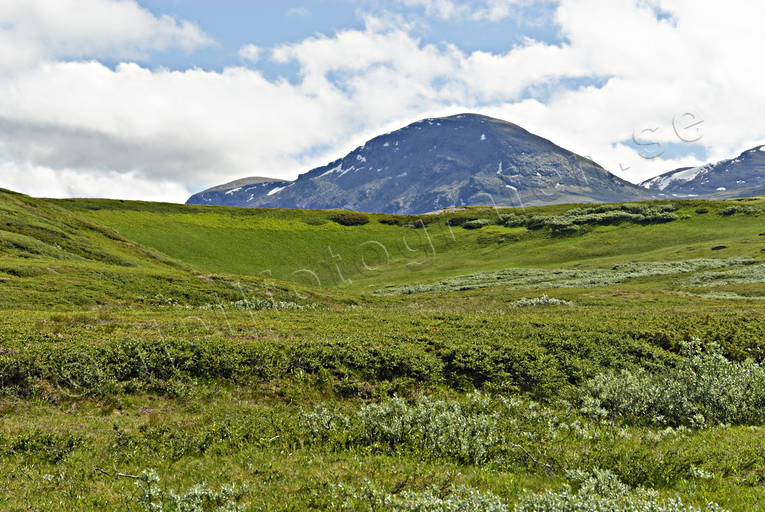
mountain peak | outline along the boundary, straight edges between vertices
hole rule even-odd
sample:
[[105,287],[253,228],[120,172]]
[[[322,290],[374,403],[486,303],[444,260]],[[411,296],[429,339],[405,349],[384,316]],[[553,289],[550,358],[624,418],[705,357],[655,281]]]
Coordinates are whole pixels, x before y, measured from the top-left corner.
[[476,204],[491,204],[513,206],[567,202],[599,202],[648,198],[647,192],[613,175],[595,163],[560,147],[509,122],[477,114],[464,113],[445,117],[423,119],[397,130],[373,138],[344,157],[300,175],[295,182],[273,182],[257,191],[246,187],[214,194],[197,194],[188,201],[192,204],[219,204],[259,207],[308,208],[340,208],[391,213],[422,213],[449,207]]
[[460,120],[464,122],[497,122],[505,124],[514,124],[507,121],[476,113],[462,113],[458,114],[438,118],[424,119],[418,122],[452,120],[456,121]]
[[698,167],[682,168],[673,170],[645,181],[639,184],[648,190],[656,191],[666,196],[681,197],[715,196],[722,197],[741,197],[765,194],[765,144],[745,151],[734,158],[706,164]]

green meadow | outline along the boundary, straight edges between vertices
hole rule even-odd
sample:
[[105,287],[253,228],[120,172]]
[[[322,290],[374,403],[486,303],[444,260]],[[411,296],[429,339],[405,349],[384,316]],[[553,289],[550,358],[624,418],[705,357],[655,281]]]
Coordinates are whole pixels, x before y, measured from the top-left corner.
[[426,511],[765,510],[765,345],[765,198],[718,201],[668,201],[614,205],[568,205],[505,209],[477,207],[435,215],[399,216],[328,211],[257,210],[106,200],[46,200],[0,190],[0,510],[245,511],[366,510]]

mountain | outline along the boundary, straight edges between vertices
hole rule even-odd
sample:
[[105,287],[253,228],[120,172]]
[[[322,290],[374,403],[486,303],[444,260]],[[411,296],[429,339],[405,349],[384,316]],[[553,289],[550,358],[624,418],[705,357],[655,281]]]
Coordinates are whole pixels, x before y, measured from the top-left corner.
[[744,152],[734,159],[724,160],[719,162],[698,167],[682,168],[671,171],[639,184],[646,189],[664,196],[683,197],[703,196],[713,198],[738,197],[748,197],[765,194],[765,146],[760,146]]
[[191,197],[186,204],[207,205],[236,206],[251,206],[247,203],[251,203],[257,198],[268,197],[269,193],[273,194],[293,182],[261,177],[250,177],[237,180],[221,185],[210,188]]
[[230,206],[321,209],[338,208],[387,213],[422,213],[453,206],[487,204],[511,206],[577,202],[603,202],[637,200],[653,197],[648,191],[615,176],[591,160],[573,153],[512,123],[476,114],[462,114],[449,117],[421,120],[401,129],[375,138],[340,159],[301,175],[294,182],[266,181],[261,178],[251,178],[252,183],[243,185],[241,181],[207,190],[191,197],[187,204],[217,204]]

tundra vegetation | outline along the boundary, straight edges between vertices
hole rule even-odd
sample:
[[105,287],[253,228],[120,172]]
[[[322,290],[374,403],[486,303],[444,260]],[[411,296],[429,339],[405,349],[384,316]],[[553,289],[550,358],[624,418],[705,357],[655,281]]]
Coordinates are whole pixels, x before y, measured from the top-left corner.
[[98,200],[41,200],[0,190],[0,510],[100,510],[193,511],[232,510],[551,511],[743,511],[765,509],[765,269],[762,207],[765,199],[741,202],[671,201],[614,205],[562,205],[539,208],[470,208],[456,212],[410,217],[334,211],[253,210]]

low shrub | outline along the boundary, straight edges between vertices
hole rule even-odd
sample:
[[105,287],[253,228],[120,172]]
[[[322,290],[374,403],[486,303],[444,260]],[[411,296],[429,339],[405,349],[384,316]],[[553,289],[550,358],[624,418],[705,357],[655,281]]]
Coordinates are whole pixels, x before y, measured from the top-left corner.
[[683,283],[693,286],[713,287],[724,286],[735,284],[760,283],[765,283],[765,263],[759,263],[758,265],[756,260],[751,260],[751,263],[740,268],[729,269],[718,271],[707,271],[690,277]]
[[434,215],[425,215],[414,218],[410,217],[404,217],[401,225],[404,226],[414,228],[423,228],[438,221],[438,216]]
[[684,504],[680,498],[663,499],[655,491],[641,488],[630,488],[610,472],[597,470],[590,474],[582,471],[567,472],[568,480],[575,485],[567,484],[560,490],[548,490],[540,494],[527,492],[513,505],[508,504],[496,495],[462,486],[448,489],[427,489],[420,491],[405,490],[398,493],[388,493],[382,488],[368,481],[359,490],[339,485],[331,491],[335,498],[331,501],[342,504],[341,510],[409,512],[600,512],[635,512],[639,511],[664,512],[725,512],[723,508],[712,502],[701,508]]
[[388,493],[382,488],[368,481],[359,489],[337,485],[333,493],[336,497],[331,501],[342,503],[340,510],[367,511],[414,512],[510,512],[508,506],[498,497],[492,494],[465,487],[458,487],[450,490],[445,497],[442,489],[428,489],[420,492],[405,490],[399,493]]
[[483,219],[475,219],[477,220],[472,220],[464,222],[461,226],[465,229],[479,229],[490,224],[489,220]]
[[450,226],[460,226],[469,221],[478,220],[474,217],[464,216],[455,216],[447,219],[446,224]]
[[386,217],[381,217],[378,222],[385,225],[394,225],[401,226],[407,223],[406,217],[402,216],[388,216]]
[[300,304],[290,301],[279,301],[272,299],[252,298],[254,299],[245,299],[232,302],[225,304],[221,303],[215,304],[210,303],[198,307],[197,309],[206,310],[229,309],[258,311],[263,310],[312,310],[317,308],[316,304]]
[[535,298],[522,298],[509,304],[513,307],[532,307],[537,306],[560,305],[569,306],[574,304],[572,302],[549,297],[544,293],[541,297]]
[[508,214],[503,217],[505,227],[522,227],[526,226],[527,221],[527,217],[514,214]]
[[578,208],[570,210],[560,215],[550,216],[514,217],[505,222],[505,226],[512,227],[523,225],[530,230],[539,230],[545,228],[550,228],[554,236],[570,235],[582,232],[585,226],[612,225],[628,222],[644,225],[671,222],[679,218],[674,212],[678,208],[673,205],[656,206],[637,204],[605,205],[589,208]]
[[544,228],[547,224],[547,222],[550,217],[540,216],[532,216],[526,220],[526,228],[530,230],[538,230]]
[[757,266],[758,260],[747,258],[707,259],[701,258],[689,260],[627,263],[599,269],[555,269],[511,268],[495,271],[481,272],[444,279],[436,283],[391,286],[374,293],[378,295],[393,295],[478,289],[501,286],[511,286],[517,289],[538,288],[588,288],[613,285],[636,278],[706,271],[731,267],[747,267],[706,274],[697,274],[693,279],[708,281],[719,279],[719,283],[742,282],[765,282],[765,264]]
[[720,212],[720,215],[725,216],[730,216],[738,213],[748,215],[757,215],[761,212],[760,208],[751,206],[745,206],[738,205],[734,206],[731,206],[724,209]]
[[583,411],[591,416],[619,418],[638,424],[701,427],[706,425],[729,424],[759,424],[765,421],[765,368],[751,360],[740,362],[730,361],[723,356],[718,345],[710,343],[705,346],[698,339],[682,344],[681,357],[676,366],[661,373],[651,373],[643,369],[625,370],[619,373],[605,373],[588,382],[584,387],[587,396],[584,400]]
[[141,472],[136,481],[136,485],[141,489],[141,494],[137,500],[141,510],[149,512],[233,512],[242,511],[246,508],[244,504],[239,503],[248,490],[245,486],[224,485],[218,491],[212,490],[204,481],[181,493],[163,490],[159,484],[160,479],[154,470]]
[[640,488],[632,489],[608,471],[595,471],[591,474],[580,471],[574,471],[567,474],[570,480],[579,487],[576,491],[568,484],[560,491],[548,490],[541,494],[528,494],[521,499],[512,510],[518,512],[599,512],[603,511],[618,512],[631,512],[643,510],[654,512],[724,512],[723,508],[714,503],[710,503],[702,508],[686,505],[678,498],[661,499],[656,491]]
[[79,437],[69,434],[56,434],[37,430],[7,438],[0,437],[0,450],[6,455],[19,455],[42,460],[49,463],[57,463],[65,459],[67,455],[82,445],[83,440]]
[[402,448],[414,450],[423,456],[449,458],[463,463],[478,464],[487,462],[502,445],[498,438],[498,425],[499,415],[489,397],[475,393],[465,404],[455,401],[446,401],[423,397],[411,406],[396,396],[384,402],[365,405],[351,418],[332,413],[321,406],[305,416],[305,424],[314,439],[324,440],[338,436],[347,438],[336,440],[341,444],[384,447],[386,452]]
[[357,212],[342,212],[334,214],[330,217],[330,220],[341,225],[348,226],[366,225],[369,221],[369,217],[367,215]]

